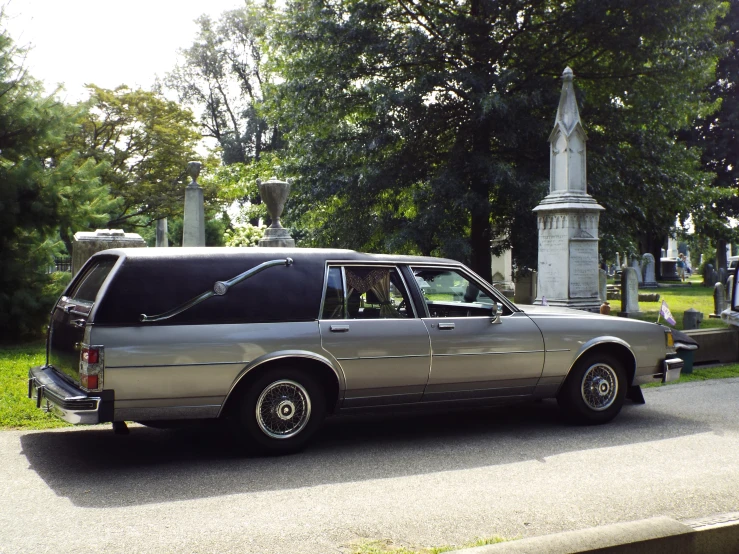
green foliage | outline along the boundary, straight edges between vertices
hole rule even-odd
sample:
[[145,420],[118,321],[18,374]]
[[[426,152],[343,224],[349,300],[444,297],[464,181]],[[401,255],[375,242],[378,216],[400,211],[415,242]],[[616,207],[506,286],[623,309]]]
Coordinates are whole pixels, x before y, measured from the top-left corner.
[[81,107],[85,110],[80,114],[78,132],[68,137],[69,150],[81,152],[82,157],[104,163],[106,168],[101,177],[119,203],[107,223],[107,227],[120,227],[133,230],[138,226],[148,226],[156,219],[182,213],[185,186],[189,180],[186,173],[187,162],[199,158],[194,149],[200,136],[196,131],[191,112],[153,92],[132,90],[124,85],[111,91],[89,84],[91,98]]
[[692,129],[685,134],[690,143],[703,149],[701,161],[706,171],[712,174],[712,195],[704,200],[697,210],[693,210],[693,222],[699,235],[713,239],[724,239],[734,242],[739,241],[739,230],[729,228],[728,217],[739,217],[739,0],[730,0],[730,10],[721,22],[720,30],[730,43],[718,64],[715,77],[708,89],[711,98],[720,103],[720,109],[714,113],[700,119]]
[[[66,137],[74,131],[78,112],[43,94],[41,85],[29,76],[18,60],[23,60],[24,50],[15,46],[5,30],[0,30],[0,336],[7,340],[38,334],[46,321],[54,299],[49,276],[45,272],[54,255],[65,251],[61,239],[73,229],[77,231],[94,228],[108,220],[108,214],[116,207],[100,177],[106,169],[106,165],[84,157],[67,147]],[[0,12],[0,25],[4,18]]]
[[226,246],[233,247],[245,247],[258,246],[258,242],[264,236],[265,226],[255,226],[247,223],[241,226],[226,230],[224,236]]
[[261,41],[264,37],[272,8],[269,3],[259,8],[251,1],[247,1],[244,7],[226,12],[216,21],[205,15],[196,20],[199,27],[193,46],[180,52],[182,61],[165,79],[166,86],[176,91],[183,103],[200,109],[200,122],[204,136],[216,139],[221,148],[223,162],[228,165],[259,160],[263,153],[280,147],[280,134],[270,127],[260,112],[263,83],[270,78],[264,68]]
[[718,49],[713,28],[723,6],[717,1],[664,0],[642,3],[619,0],[573,0],[565,2],[508,0],[495,3],[471,0],[454,3],[341,0],[332,2],[315,0],[289,3],[271,35],[273,67],[283,80],[265,88],[267,103],[291,146],[284,165],[297,177],[292,206],[305,226],[320,225],[312,230],[312,242],[325,245],[446,255],[467,261],[484,277],[490,274],[489,240],[501,234],[509,238],[519,266],[535,266],[536,225],[531,210],[547,191],[549,159],[545,140],[552,126],[559,95],[559,76],[568,64],[575,70],[583,117],[589,133],[590,192],[607,208],[601,230],[617,246],[622,237],[638,240],[672,227],[676,213],[686,213],[704,194],[708,178],[697,170],[698,156],[675,139],[675,132],[712,107],[700,90],[711,80]]

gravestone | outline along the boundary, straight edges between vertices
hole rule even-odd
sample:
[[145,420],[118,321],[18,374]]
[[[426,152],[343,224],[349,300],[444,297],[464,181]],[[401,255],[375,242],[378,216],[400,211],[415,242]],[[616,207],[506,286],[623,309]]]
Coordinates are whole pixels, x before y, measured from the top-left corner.
[[185,190],[185,200],[183,226],[183,234],[182,247],[205,247],[205,242],[204,199],[203,193],[203,189],[198,185],[197,181],[201,168],[201,162],[192,161],[187,163],[187,171],[192,180]]
[[601,269],[599,271],[599,297],[602,303],[607,300],[607,274],[605,270]]
[[709,287],[713,287],[716,282],[716,278],[715,271],[712,264],[705,264],[703,274],[704,279],[703,280],[702,286]]
[[675,281],[680,282],[681,280],[677,271],[677,258],[664,257],[660,259],[661,273],[661,279],[664,281]]
[[724,284],[727,282],[728,278],[728,273],[727,269],[723,267],[719,269],[718,273],[717,282]]
[[642,269],[640,261],[636,258],[632,258],[631,263],[631,267],[635,269],[636,270],[636,274],[639,286],[641,286],[643,283]]
[[573,83],[573,72],[568,66],[562,75],[563,84],[554,127],[549,137],[550,149],[550,186],[549,193],[534,210],[537,216],[538,234],[538,282],[536,304],[541,305],[545,297],[548,304],[597,312],[600,308],[598,266],[598,229],[600,212],[604,210],[587,191],[586,168],[586,134],[581,123]]
[[620,269],[621,267],[620,253],[618,252],[616,252],[616,263],[617,269]]
[[533,304],[537,296],[537,284],[538,280],[536,271],[532,271],[529,275],[518,275],[515,282],[514,297],[514,302],[517,304]]
[[683,317],[683,329],[686,330],[698,329],[703,320],[703,313],[698,311],[693,308],[690,308],[684,312]]
[[168,229],[167,218],[162,218],[156,221],[156,228],[155,247],[168,247]]
[[645,253],[642,257],[643,279],[642,288],[658,288],[658,283],[656,282],[655,267],[655,261],[654,256],[650,253]]
[[[514,290],[512,278],[512,250],[509,248],[502,251],[499,256],[491,256],[491,267],[492,283],[500,290]],[[491,247],[496,247],[505,240],[505,237],[500,237],[491,241]]]
[[709,318],[719,318],[721,317],[720,313],[726,309],[726,290],[723,283],[717,282],[714,287],[713,297],[714,301],[714,309],[713,313],[709,315]]
[[632,317],[641,313],[639,309],[638,298],[638,282],[636,270],[630,267],[623,269],[621,277],[621,311],[618,315],[621,317]]
[[91,256],[97,252],[108,249],[115,248],[147,247],[146,243],[142,237],[135,233],[125,233],[120,229],[99,229],[93,232],[79,232],[75,233],[73,242],[72,263],[72,275],[74,276]]

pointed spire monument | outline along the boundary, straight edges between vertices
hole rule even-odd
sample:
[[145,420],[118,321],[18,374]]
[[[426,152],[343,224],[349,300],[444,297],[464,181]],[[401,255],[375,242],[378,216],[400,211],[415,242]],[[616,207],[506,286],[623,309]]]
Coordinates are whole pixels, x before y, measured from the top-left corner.
[[598,269],[598,228],[600,211],[605,210],[587,192],[586,153],[587,136],[581,122],[574,89],[572,71],[568,66],[562,74],[563,83],[560,101],[553,130],[549,136],[550,150],[550,192],[534,210],[538,221],[538,280],[536,304],[542,304],[543,297],[549,305],[575,308],[597,312],[600,307]]

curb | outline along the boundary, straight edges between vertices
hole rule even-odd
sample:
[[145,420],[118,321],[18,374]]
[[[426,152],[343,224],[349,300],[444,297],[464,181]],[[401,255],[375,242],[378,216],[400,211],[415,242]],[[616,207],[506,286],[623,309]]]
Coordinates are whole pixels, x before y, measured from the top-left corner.
[[627,554],[739,554],[739,511],[702,518],[680,521],[667,517],[658,517],[542,536],[454,551],[458,554],[569,554],[592,553]]

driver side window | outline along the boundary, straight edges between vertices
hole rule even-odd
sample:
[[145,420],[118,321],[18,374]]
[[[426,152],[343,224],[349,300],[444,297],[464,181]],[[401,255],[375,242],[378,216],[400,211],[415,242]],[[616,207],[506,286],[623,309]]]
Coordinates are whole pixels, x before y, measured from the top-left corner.
[[474,317],[489,316],[498,311],[497,301],[457,270],[448,268],[435,268],[413,267],[412,270],[418,284],[421,289],[431,317]]

